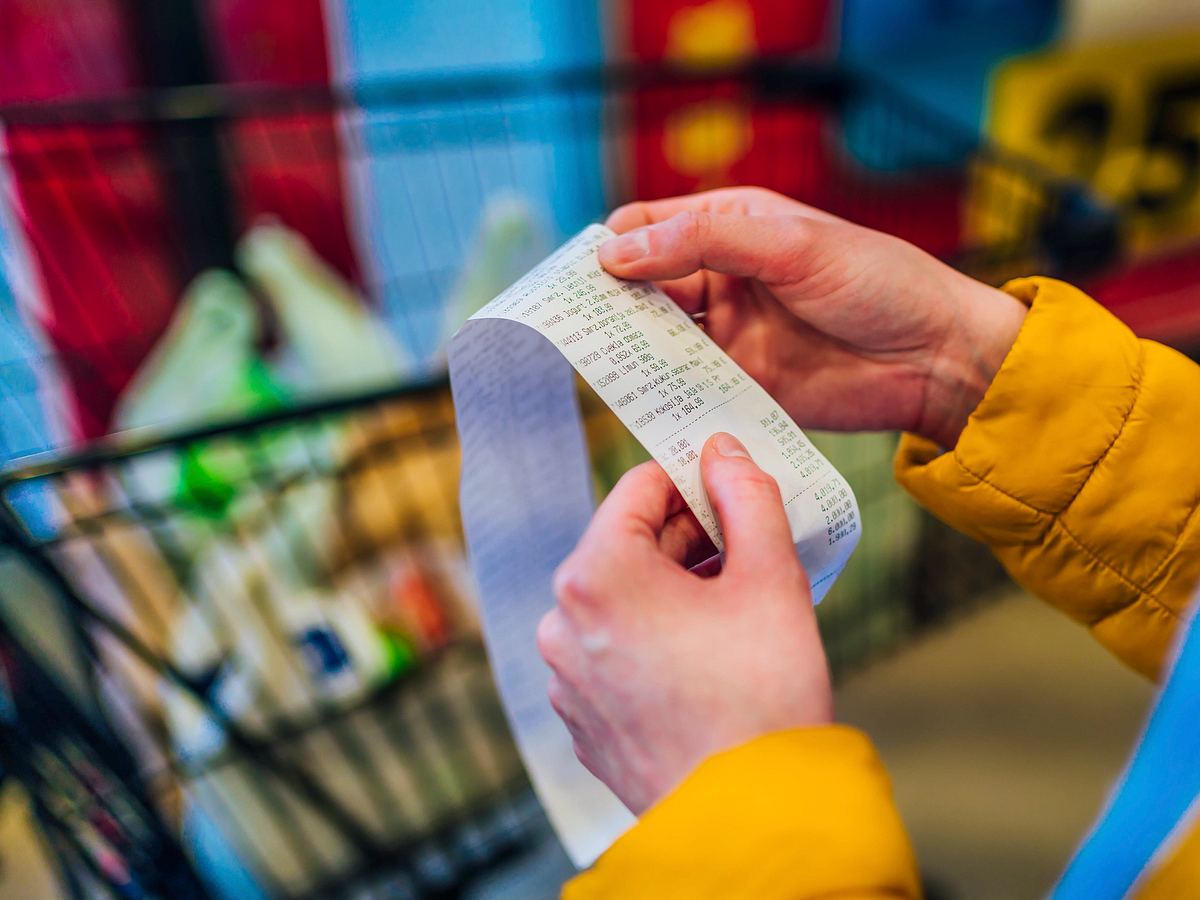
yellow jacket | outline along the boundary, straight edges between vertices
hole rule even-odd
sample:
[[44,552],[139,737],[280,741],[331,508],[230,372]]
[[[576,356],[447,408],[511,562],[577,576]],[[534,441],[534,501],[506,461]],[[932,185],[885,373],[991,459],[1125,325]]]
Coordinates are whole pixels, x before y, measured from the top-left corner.
[[[1157,679],[1176,628],[1200,577],[1200,367],[1166,347],[1136,338],[1126,327],[1075,288],[1049,279],[1029,277],[1005,288],[1031,307],[1016,343],[952,452],[907,434],[898,448],[895,467],[898,480],[935,515],[989,545],[1017,582],[1087,626],[1099,641],[1137,671]],[[888,776],[867,737],[853,729],[836,725],[774,733],[708,759],[596,862],[563,889],[566,900],[593,898],[692,898],[908,897],[920,894],[916,862],[891,796]],[[1182,896],[1181,885],[1200,886],[1200,829],[1194,829],[1160,857],[1139,884],[1142,897]]]

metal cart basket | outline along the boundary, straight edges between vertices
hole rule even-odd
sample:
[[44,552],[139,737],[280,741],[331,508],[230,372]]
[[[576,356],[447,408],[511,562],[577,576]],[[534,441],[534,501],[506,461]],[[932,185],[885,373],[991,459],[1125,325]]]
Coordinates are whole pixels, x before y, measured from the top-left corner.
[[[86,206],[88,228],[48,230],[36,215],[16,216],[25,244],[44,259],[121,254],[120,265],[138,265],[146,234],[165,241],[176,281],[245,303],[214,307],[195,380],[214,375],[213,341],[250,321],[249,399],[200,420],[148,381],[144,366],[176,324],[144,314],[140,295],[111,296],[111,284],[69,283],[80,310],[99,303],[129,322],[126,331],[57,343],[38,363],[88,398],[109,389],[117,371],[141,392],[116,404],[137,428],[16,461],[0,477],[0,514],[9,551],[60,597],[78,630],[96,707],[136,764],[128,774],[215,896],[457,896],[477,874],[520,851],[540,825],[491,683],[478,632],[457,520],[457,446],[439,352],[453,325],[559,239],[623,201],[736,181],[761,183],[866,224],[900,234],[984,278],[1093,265],[1115,250],[1111,220],[1078,189],[996,152],[874,82],[831,68],[781,59],[713,70],[637,67],[555,72],[508,71],[334,89],[257,87],[174,88],[93,102],[0,109],[10,137],[7,161],[44,208],[68,216]],[[831,658],[838,671],[886,650],[935,617],[912,601],[909,579],[923,521],[888,478],[892,437],[817,437],[856,489],[865,515],[862,549],[821,613]],[[361,294],[373,324],[408,361],[385,377],[356,381],[344,355],[325,377],[304,376],[283,394],[257,381],[265,358],[276,382],[328,334],[300,333],[280,294],[310,287]],[[320,247],[285,241],[312,277],[273,280],[247,250],[235,206],[270,193],[246,228],[302,230],[313,222],[311,182],[334,158],[358,202],[352,216],[371,261],[332,284]],[[642,454],[592,397],[584,402],[601,491]],[[148,172],[174,211],[168,235],[145,224],[140,198],[120,191]],[[0,381],[3,418],[27,414],[35,388],[14,373]],[[980,221],[1017,216],[1003,246],[979,242]],[[37,617],[33,595],[6,602],[5,617]],[[173,426],[128,413],[152,407]],[[116,187],[105,197],[86,193],[100,183]]]

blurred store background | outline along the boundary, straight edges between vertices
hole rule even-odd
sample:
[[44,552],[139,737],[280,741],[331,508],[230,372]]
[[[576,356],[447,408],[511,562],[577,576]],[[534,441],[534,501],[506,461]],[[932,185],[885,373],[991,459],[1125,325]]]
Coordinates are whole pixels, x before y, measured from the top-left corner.
[[[0,897],[551,897],[568,871],[516,758],[482,652],[456,509],[457,453],[444,367],[444,344],[462,321],[570,234],[618,203],[735,184],[761,184],[911,240],[984,280],[1052,273],[1078,281],[1140,333],[1196,353],[1200,336],[1200,10],[1165,0],[732,0],[590,3],[436,0],[0,0],[0,792]],[[1029,896],[1046,889],[1099,804],[1134,737],[1149,691],[1063,622],[1012,592],[984,552],[923,516],[890,480],[891,435],[819,435],[814,438],[853,483],[865,518],[861,549],[820,612],[847,719],[878,736],[936,897]],[[584,396],[599,493],[642,455],[617,421]]]

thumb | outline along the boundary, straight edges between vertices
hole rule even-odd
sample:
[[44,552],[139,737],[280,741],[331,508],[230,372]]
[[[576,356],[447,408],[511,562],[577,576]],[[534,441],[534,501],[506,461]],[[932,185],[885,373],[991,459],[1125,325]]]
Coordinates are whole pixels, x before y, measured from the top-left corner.
[[743,571],[759,573],[797,564],[791,532],[778,486],[775,480],[755,464],[743,444],[730,434],[721,432],[714,435],[706,442],[701,458],[701,473],[705,488],[721,526],[725,542],[725,572]]
[[704,211],[686,211],[661,222],[624,233],[602,244],[599,251],[599,262],[613,275],[626,279],[660,281],[681,278],[703,268],[735,276],[755,278],[771,284],[784,281],[785,266],[794,264],[822,223],[804,216],[757,216],[712,214]]

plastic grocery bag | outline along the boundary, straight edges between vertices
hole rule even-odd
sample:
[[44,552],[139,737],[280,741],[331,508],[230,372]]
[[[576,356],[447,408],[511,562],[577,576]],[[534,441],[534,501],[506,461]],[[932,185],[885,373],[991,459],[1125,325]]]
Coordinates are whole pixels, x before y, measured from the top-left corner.
[[330,266],[320,259],[300,234],[276,222],[256,225],[240,242],[237,252],[238,265],[269,300],[280,324],[283,352],[292,358],[280,376],[295,394],[306,396],[344,393],[396,384],[412,369],[407,357],[363,300]]

